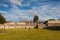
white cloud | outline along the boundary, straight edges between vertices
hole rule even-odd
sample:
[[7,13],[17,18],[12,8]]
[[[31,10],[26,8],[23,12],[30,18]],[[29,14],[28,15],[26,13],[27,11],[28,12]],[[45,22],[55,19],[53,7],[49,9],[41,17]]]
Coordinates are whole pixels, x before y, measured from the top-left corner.
[[10,0],[10,2],[14,5],[22,6],[21,0]]
[[58,17],[60,14],[60,8],[55,6],[51,7],[51,5],[49,4],[47,5],[43,5],[39,7],[32,7],[32,9],[30,10],[25,11],[33,16],[34,15],[38,15],[40,20],[44,20],[53,19],[58,19],[57,15]]
[[0,12],[2,15],[6,20],[6,21],[10,20],[9,16],[11,16],[6,12],[8,11],[4,11],[0,10]]
[[4,11],[0,10],[0,13],[7,13],[7,11]]
[[12,5],[13,8],[19,9],[16,5]]
[[[7,20],[14,20],[12,21],[16,20],[20,21],[21,20],[33,20],[34,15],[38,15],[39,16],[39,20],[43,20],[54,19],[52,18],[57,19],[58,19],[59,16],[60,18],[60,6],[59,8],[60,3],[57,3],[55,6],[55,2],[51,3],[44,3],[46,4],[38,2],[38,0],[31,0],[26,3],[27,4],[22,4],[22,1],[24,0],[11,0],[9,1],[13,4],[11,5],[14,7],[9,10],[8,11],[9,14],[4,14],[4,16],[5,16]],[[22,10],[17,7],[17,5],[20,6],[28,6],[32,7],[32,9],[26,10]],[[38,5],[40,6],[31,6],[30,2],[32,1],[35,1],[35,4],[33,5]],[[0,12],[6,13],[8,12],[2,11]],[[43,5],[39,5],[41,4],[45,4]],[[44,1],[46,0],[41,0]],[[10,15],[10,13],[11,13],[11,14]]]
[[[51,7],[51,5],[47,4],[49,5],[44,5],[37,7],[32,7],[32,9],[28,10],[21,10],[17,8],[18,9],[13,8],[10,10],[8,11],[10,11],[14,14],[16,14],[17,18],[16,16],[16,20],[18,17],[18,20],[22,20],[20,19],[25,20],[33,20],[34,15],[38,15],[39,16],[39,20],[43,20],[54,19],[52,18],[57,19],[59,18],[56,16],[60,15],[60,8],[58,7],[53,6],[55,7]],[[30,15],[30,19],[29,17]],[[14,15],[14,17],[15,17],[15,16]]]
[[8,5],[4,4],[1,5],[5,7],[8,8]]
[[[20,21],[21,20],[28,20],[29,19],[29,15],[28,17],[26,13],[25,15],[25,10],[22,10],[13,8],[7,11],[10,13],[11,11],[11,16],[10,17],[14,19],[16,19]],[[13,15],[13,16],[12,17],[12,15]]]
[[0,6],[2,6],[6,8],[10,7],[8,6],[10,5],[0,3]]
[[28,2],[27,4],[23,4],[23,6],[30,6],[30,4]]

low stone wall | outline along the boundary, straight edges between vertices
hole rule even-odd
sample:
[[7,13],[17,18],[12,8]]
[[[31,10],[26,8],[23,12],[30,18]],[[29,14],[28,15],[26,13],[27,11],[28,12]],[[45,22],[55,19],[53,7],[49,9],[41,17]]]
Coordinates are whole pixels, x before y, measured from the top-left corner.
[[39,29],[42,28],[46,27],[46,25],[42,23],[40,24],[38,24]]
[[0,29],[4,28],[5,29],[15,29],[13,28],[22,29],[33,29],[35,27],[31,25],[0,25]]

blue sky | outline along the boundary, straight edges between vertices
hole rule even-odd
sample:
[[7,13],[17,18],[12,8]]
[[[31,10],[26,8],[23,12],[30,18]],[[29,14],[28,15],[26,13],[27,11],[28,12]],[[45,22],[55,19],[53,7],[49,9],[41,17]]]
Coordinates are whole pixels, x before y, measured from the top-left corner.
[[0,12],[6,19],[6,21],[13,21],[17,22],[23,20],[33,20],[33,18],[36,14],[37,15],[39,16],[39,20],[42,21],[50,19],[60,19],[60,0],[0,0]]

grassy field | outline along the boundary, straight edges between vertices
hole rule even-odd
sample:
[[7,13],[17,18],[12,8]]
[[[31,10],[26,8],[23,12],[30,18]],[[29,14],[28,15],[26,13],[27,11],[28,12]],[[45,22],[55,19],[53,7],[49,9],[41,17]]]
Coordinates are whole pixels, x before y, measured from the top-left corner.
[[10,30],[6,30],[6,32],[2,33],[0,33],[0,40],[60,40],[60,31],[49,30],[41,29],[8,29]]

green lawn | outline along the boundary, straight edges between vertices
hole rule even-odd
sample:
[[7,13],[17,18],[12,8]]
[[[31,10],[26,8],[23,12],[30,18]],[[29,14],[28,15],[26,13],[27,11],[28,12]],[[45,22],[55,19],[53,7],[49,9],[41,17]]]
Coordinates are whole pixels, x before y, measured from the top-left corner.
[[60,31],[47,30],[43,29],[10,29],[5,32],[3,33],[0,33],[0,40],[60,40]]

